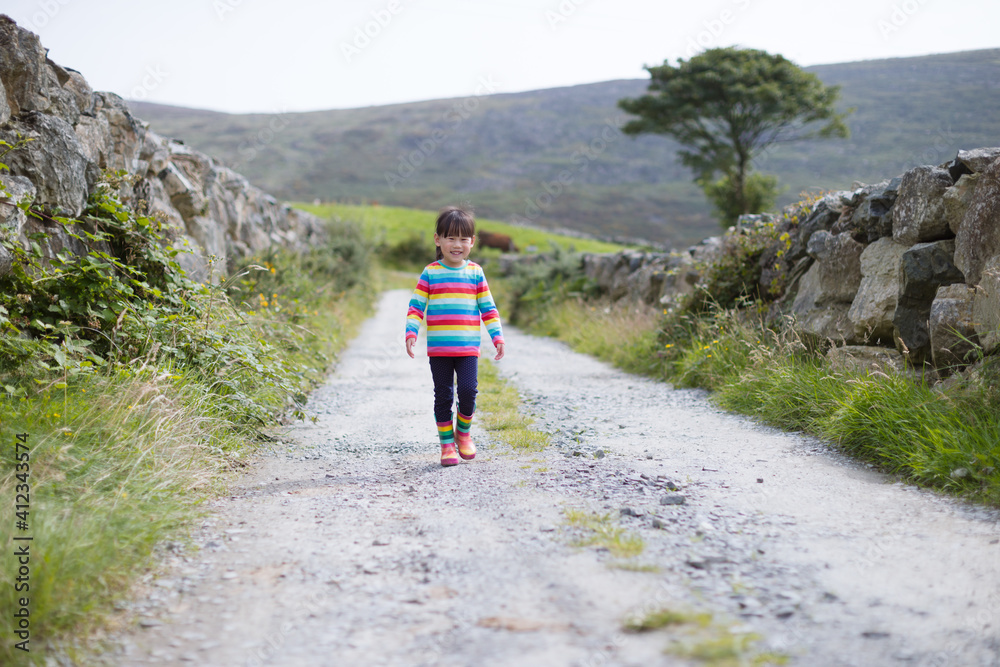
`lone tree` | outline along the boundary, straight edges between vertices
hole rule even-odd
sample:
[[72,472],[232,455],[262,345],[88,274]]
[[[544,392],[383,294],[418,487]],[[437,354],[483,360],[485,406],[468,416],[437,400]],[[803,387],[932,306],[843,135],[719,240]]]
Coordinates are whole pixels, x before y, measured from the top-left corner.
[[671,136],[687,148],[679,152],[683,163],[694,171],[696,181],[717,208],[724,226],[732,224],[740,214],[760,212],[773,205],[777,192],[777,178],[753,172],[753,160],[773,144],[819,137],[847,137],[849,133],[843,118],[851,112],[837,113],[833,106],[839,95],[839,86],[825,86],[817,76],[806,72],[780,55],[772,55],[759,50],[728,47],[708,50],[687,60],[679,59],[676,68],[665,61],[662,66],[646,67],[651,77],[647,95],[619,100],[618,107],[639,117],[626,123],[622,129],[627,134],[657,133]]

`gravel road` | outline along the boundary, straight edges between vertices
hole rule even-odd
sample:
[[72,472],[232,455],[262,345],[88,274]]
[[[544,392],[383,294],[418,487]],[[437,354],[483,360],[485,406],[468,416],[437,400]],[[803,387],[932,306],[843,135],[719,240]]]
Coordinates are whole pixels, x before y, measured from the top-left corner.
[[[742,653],[744,661],[763,651],[790,656],[789,664],[811,666],[873,665],[1000,665],[1000,515],[899,483],[839,455],[818,440],[772,430],[715,409],[700,391],[682,391],[616,370],[554,342],[506,328],[507,356],[497,366],[521,391],[540,428],[551,433],[553,445],[543,452],[515,453],[473,425],[480,452],[474,461],[442,469],[433,430],[431,380],[425,357],[406,358],[402,336],[407,291],[386,292],[377,313],[343,355],[336,372],[312,397],[309,408],[319,419],[288,428],[279,444],[252,467],[231,497],[215,502],[191,546],[167,545],[162,573],[148,578],[134,607],[140,624],[121,638],[110,664],[559,666],[712,664],[688,657],[700,647],[736,643],[753,634],[761,638]],[[626,559],[600,546],[576,546],[591,533],[566,521],[569,512],[609,516],[605,523],[643,541],[643,553]],[[623,632],[623,619],[661,609],[713,614],[704,630],[690,623],[641,634]]]

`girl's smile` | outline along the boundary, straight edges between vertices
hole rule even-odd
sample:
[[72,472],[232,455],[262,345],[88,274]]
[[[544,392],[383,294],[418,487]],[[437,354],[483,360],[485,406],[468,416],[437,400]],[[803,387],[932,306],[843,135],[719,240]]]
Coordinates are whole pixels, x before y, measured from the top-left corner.
[[461,236],[442,236],[435,234],[434,239],[435,243],[441,250],[443,256],[442,261],[448,266],[454,268],[460,268],[468,258],[474,244],[474,238]]

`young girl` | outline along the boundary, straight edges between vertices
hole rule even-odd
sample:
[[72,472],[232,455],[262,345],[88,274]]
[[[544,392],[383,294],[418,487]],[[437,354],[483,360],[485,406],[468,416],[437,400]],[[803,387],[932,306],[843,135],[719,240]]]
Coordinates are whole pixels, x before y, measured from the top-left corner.
[[[504,343],[500,320],[482,268],[467,259],[475,241],[475,220],[470,212],[457,207],[447,207],[441,211],[437,219],[434,240],[437,247],[437,260],[424,268],[409,303],[406,330],[406,351],[412,359],[419,326],[426,313],[427,327],[427,348],[434,385],[434,411],[441,447],[441,466],[458,465],[458,455],[469,461],[475,457],[475,448],[470,435],[470,430],[478,384],[477,367],[480,350],[480,318],[485,325],[497,352],[494,359],[499,360],[504,356]],[[456,376],[458,400],[457,424],[453,424],[452,408],[455,400],[454,386]]]

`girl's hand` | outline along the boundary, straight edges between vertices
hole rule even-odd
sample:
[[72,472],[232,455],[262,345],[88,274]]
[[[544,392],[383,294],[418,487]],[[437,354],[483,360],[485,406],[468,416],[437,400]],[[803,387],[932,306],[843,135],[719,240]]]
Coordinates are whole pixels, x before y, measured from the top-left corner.
[[505,350],[505,344],[501,342],[496,345],[497,355],[496,353],[495,359],[497,361],[503,358]]
[[411,358],[415,358],[413,349],[417,339],[412,337],[407,339],[405,343],[406,347],[406,352]]

